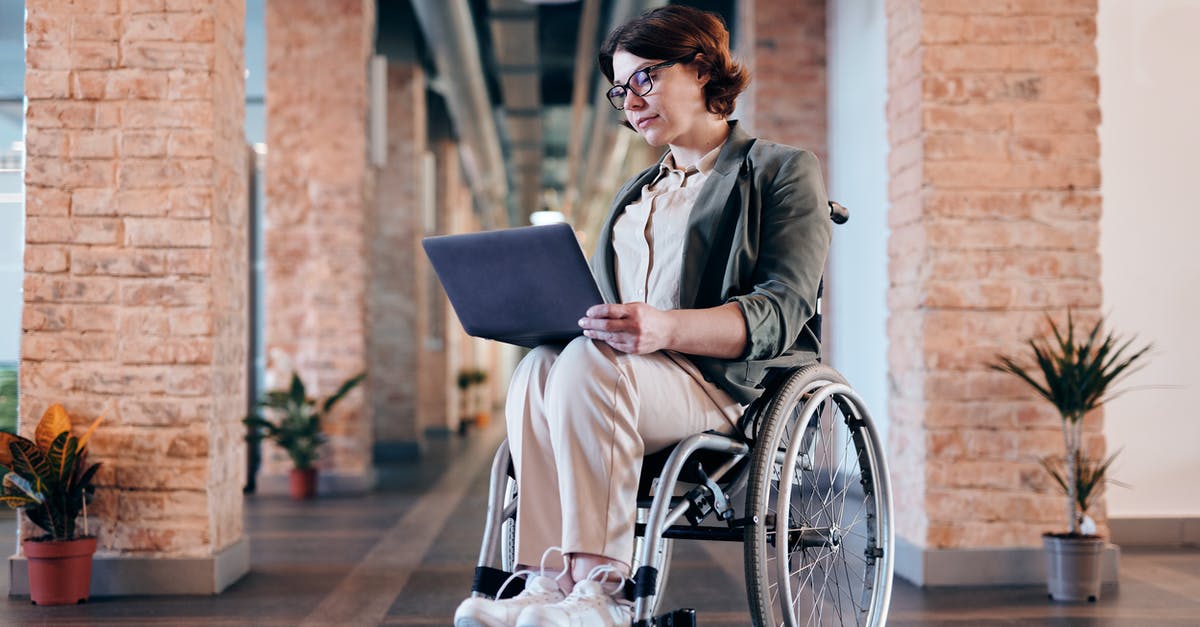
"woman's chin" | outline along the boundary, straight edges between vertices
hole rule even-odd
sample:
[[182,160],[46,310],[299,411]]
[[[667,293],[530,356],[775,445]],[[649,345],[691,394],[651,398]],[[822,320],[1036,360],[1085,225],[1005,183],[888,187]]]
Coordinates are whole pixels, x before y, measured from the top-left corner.
[[657,148],[665,145],[669,142],[665,139],[665,134],[654,128],[649,128],[638,131],[642,138],[649,146]]

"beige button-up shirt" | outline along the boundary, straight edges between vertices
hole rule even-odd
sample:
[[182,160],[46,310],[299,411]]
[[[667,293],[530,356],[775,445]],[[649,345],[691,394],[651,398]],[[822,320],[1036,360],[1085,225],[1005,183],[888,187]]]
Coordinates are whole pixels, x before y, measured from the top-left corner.
[[[613,226],[612,242],[618,293],[621,303],[644,302],[660,310],[678,310],[684,247],[691,211],[704,184],[715,166],[723,144],[708,153],[695,165],[684,170],[677,167],[670,153],[661,162],[659,173],[654,180],[643,188],[639,200],[628,205]],[[728,419],[731,425],[735,425],[745,407],[734,400],[716,384],[706,380],[697,367],[684,356],[673,351],[663,352],[691,376]]]
[[690,214],[699,193],[715,165],[721,146],[708,153],[695,165],[684,170],[677,167],[670,153],[662,161],[658,176],[643,189],[639,200],[628,205],[613,227],[614,266],[619,296],[622,302],[643,302],[662,310],[678,309],[684,245]]

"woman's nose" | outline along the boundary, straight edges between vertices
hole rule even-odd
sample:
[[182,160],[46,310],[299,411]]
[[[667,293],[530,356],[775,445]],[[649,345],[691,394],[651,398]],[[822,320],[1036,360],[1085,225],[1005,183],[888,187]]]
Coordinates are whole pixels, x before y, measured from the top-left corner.
[[625,109],[630,109],[634,110],[642,108],[645,104],[645,99],[641,96],[639,96],[631,90],[626,93],[624,105]]

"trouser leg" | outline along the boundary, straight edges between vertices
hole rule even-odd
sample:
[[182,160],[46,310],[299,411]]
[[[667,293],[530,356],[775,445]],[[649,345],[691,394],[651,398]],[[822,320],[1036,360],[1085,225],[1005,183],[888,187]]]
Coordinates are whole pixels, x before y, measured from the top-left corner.
[[545,548],[560,544],[562,535],[562,524],[557,475],[544,400],[547,379],[559,352],[555,347],[541,346],[528,353],[514,370],[506,400],[506,424],[511,455],[514,463],[519,497],[516,521],[516,563],[526,565],[537,565]]
[[642,457],[692,434],[715,428],[729,428],[734,402],[719,391],[716,398],[667,354],[631,355],[617,351],[602,342],[581,338],[570,343],[555,360],[545,387],[544,407],[556,466],[562,525],[562,546],[565,552],[595,554],[629,565],[633,547],[636,500]]

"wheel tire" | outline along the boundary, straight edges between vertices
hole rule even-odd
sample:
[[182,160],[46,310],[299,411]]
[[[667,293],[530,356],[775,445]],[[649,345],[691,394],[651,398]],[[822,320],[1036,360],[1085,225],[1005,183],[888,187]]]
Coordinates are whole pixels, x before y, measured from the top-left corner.
[[[758,626],[794,625],[884,625],[889,604],[893,569],[893,535],[890,492],[882,445],[862,401],[835,370],[819,363],[796,370],[780,387],[760,418],[748,482],[746,511],[751,521],[746,527],[744,547],[747,591],[753,623]],[[776,529],[781,518],[775,515],[781,506],[786,512],[787,545],[776,546]]]

